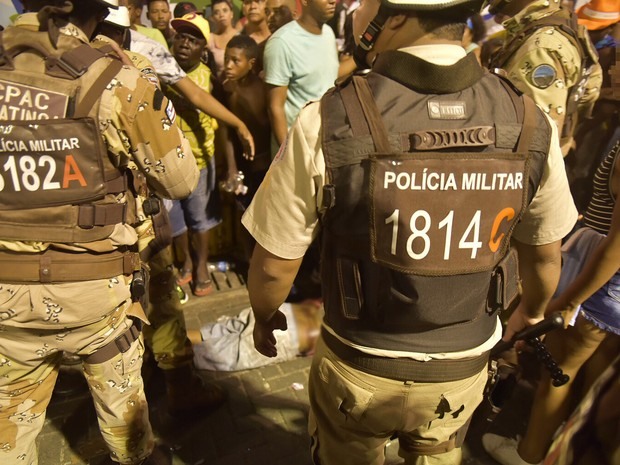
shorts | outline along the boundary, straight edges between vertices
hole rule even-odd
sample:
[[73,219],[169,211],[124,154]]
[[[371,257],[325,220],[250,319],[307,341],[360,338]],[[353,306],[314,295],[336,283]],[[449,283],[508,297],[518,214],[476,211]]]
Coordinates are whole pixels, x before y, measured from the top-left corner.
[[242,195],[237,195],[236,198],[237,206],[241,212],[245,212],[249,206],[257,191],[265,177],[267,172],[267,169],[259,171],[253,172],[249,172],[245,174],[244,183],[248,188],[246,194]]
[[[585,319],[601,329],[616,334],[620,334],[620,270],[606,283],[582,304],[578,314],[582,315]],[[562,271],[556,295],[560,294],[577,276],[596,248],[605,236],[587,227],[577,231],[562,248]]]
[[207,168],[200,169],[199,181],[197,186],[188,197],[182,200],[174,200],[172,207],[169,212],[170,221],[172,230],[172,236],[176,237],[186,232],[188,229],[194,232],[202,232],[210,230],[221,223],[221,206],[219,192],[216,188],[215,162],[213,157],[209,160]]

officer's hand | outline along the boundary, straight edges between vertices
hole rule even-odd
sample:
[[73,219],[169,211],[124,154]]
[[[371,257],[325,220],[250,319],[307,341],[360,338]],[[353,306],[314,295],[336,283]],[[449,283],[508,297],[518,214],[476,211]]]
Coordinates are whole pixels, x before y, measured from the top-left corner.
[[123,65],[133,68],[135,68],[135,66],[131,60],[115,41],[111,40],[107,43],[114,51],[118,56],[120,59]]
[[287,330],[286,316],[282,312],[278,310],[268,322],[256,321],[253,333],[254,345],[258,352],[268,357],[273,357],[277,356],[276,340],[273,331],[277,329],[284,331]]
[[[543,319],[544,315],[533,318],[528,315],[523,303],[520,303],[508,320],[503,338],[506,341],[510,341],[516,333],[524,329],[537,323]],[[518,351],[523,347],[524,341],[520,341],[514,346]]]
[[545,311],[546,315],[559,312],[562,316],[564,320],[564,330],[570,325],[574,318],[576,313],[580,310],[581,306],[579,304],[570,301],[560,296],[560,297],[552,299],[548,305]]
[[243,145],[243,151],[244,149],[243,157],[249,160],[254,160],[255,150],[254,141],[252,136],[245,124],[241,123],[236,129]]

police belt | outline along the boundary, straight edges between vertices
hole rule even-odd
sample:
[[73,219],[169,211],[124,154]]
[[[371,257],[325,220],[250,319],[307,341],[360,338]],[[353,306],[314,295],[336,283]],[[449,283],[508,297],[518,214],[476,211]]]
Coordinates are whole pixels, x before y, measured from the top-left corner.
[[106,253],[93,253],[85,252],[81,253],[47,250],[42,253],[18,253],[10,251],[0,251],[0,282],[13,283],[52,283],[85,281],[109,278],[121,275],[130,275],[136,270],[140,268],[140,259],[138,253],[127,251],[114,251]]
[[422,362],[406,358],[389,358],[371,355],[360,351],[343,343],[324,329],[321,334],[328,348],[349,365],[357,369],[376,376],[402,381],[424,382],[428,383],[456,381],[473,376],[481,371],[488,363],[489,353],[487,352],[479,356],[455,360],[431,360]]

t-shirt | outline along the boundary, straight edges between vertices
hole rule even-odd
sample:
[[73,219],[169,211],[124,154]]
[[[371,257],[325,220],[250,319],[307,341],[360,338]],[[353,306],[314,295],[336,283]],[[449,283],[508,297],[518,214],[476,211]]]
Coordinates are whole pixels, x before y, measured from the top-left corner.
[[288,127],[291,127],[301,108],[309,101],[319,99],[328,89],[332,87],[337,77],[339,64],[334,33],[328,25],[323,25],[321,34],[312,34],[299,25],[297,21],[293,21],[278,29],[268,40],[265,48],[264,59],[265,83],[277,86],[288,86],[287,99],[285,105],[285,111]]
[[136,31],[142,34],[151,39],[155,40],[167,49],[168,49],[168,45],[162,33],[158,29],[139,25],[136,25]]
[[130,45],[130,50],[138,53],[146,57],[152,63],[159,78],[163,85],[174,85],[187,75],[178,64],[168,49],[161,44],[154,40],[149,38],[138,32],[130,29],[131,40]]
[[[217,121],[197,108],[172,88],[168,87],[166,94],[170,100],[174,105],[177,115],[177,124],[189,142],[196,160],[199,169],[203,169],[207,167],[207,163],[214,153],[214,133],[217,128]],[[199,63],[200,64],[186,74],[198,87],[208,91],[210,83],[211,71],[205,64]]]

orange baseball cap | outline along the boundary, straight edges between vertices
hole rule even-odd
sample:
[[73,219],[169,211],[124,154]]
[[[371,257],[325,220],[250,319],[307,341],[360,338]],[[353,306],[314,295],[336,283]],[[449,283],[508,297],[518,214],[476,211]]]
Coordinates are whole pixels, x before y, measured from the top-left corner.
[[184,26],[189,27],[201,33],[208,43],[210,39],[210,29],[208,21],[194,11],[185,15],[180,18],[172,19],[171,22],[172,27],[176,30]]
[[593,0],[578,10],[577,15],[579,24],[583,25],[589,30],[599,30],[614,24],[620,21],[620,0]]

